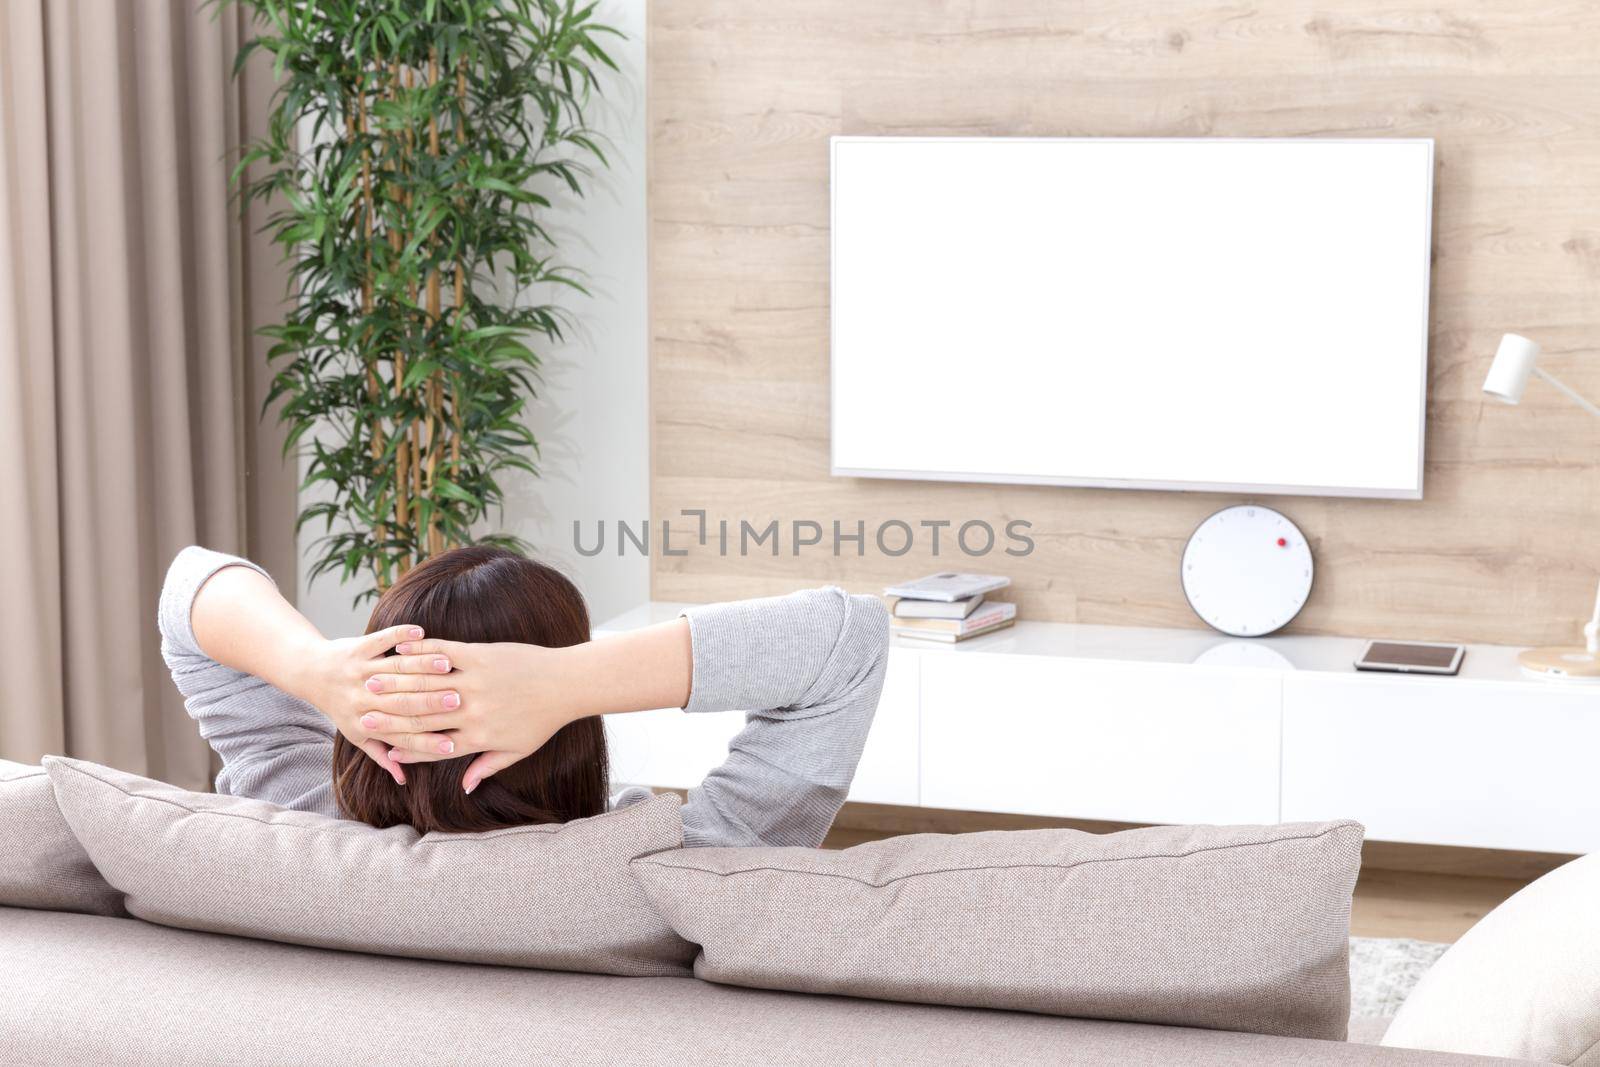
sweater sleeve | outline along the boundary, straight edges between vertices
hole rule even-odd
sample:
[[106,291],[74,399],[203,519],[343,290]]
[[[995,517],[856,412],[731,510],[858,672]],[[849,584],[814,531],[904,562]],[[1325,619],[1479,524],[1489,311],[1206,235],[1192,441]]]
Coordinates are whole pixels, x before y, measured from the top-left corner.
[[888,653],[888,615],[880,600],[830,587],[786,596],[693,608],[685,613],[691,630],[693,676],[688,713],[746,710],[746,724],[730,743],[728,759],[691,792],[683,812],[686,846],[778,845],[815,847],[821,843],[845,799],[869,731],[882,688]]
[[159,600],[158,619],[163,657],[200,733],[223,762],[216,780],[216,792],[265,800],[294,809],[335,814],[332,787],[333,726],[316,708],[279,690],[263,680],[214,661],[201,650],[193,632],[191,613],[195,596],[214,573],[229,566],[247,566],[265,575],[265,571],[247,560],[191,546],[179,553],[169,568]]

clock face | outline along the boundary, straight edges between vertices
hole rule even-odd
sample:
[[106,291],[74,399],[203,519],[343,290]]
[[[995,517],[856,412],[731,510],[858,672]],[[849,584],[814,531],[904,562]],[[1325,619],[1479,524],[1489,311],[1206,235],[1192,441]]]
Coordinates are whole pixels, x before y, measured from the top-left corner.
[[1259,636],[1275,632],[1293,619],[1305,604],[1313,583],[1313,560],[1302,532],[1286,517],[1272,509],[1256,505],[1240,505],[1217,512],[1204,521],[1191,536],[1182,559],[1181,574],[1184,591],[1192,608],[1202,620],[1222,633],[1242,637]]

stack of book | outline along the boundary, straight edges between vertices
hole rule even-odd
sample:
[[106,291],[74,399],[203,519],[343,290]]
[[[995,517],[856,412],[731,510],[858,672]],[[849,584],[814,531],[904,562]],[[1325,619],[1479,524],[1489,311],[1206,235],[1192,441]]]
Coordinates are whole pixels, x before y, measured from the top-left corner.
[[947,642],[955,642],[1011,626],[1015,622],[1016,604],[986,599],[987,594],[1009,585],[1009,579],[1001,576],[944,572],[887,588],[884,594],[890,598],[893,617],[892,632],[903,636]]

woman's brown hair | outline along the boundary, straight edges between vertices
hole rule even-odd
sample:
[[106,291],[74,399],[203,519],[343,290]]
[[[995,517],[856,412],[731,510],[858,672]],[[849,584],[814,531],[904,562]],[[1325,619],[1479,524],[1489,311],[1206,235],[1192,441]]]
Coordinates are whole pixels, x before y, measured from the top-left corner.
[[[420,831],[472,832],[539,823],[563,822],[599,814],[606,809],[608,784],[607,750],[601,719],[592,717],[566,725],[534,754],[486,779],[469,795],[463,791],[463,778],[473,756],[406,765],[407,785],[403,786],[341,735],[336,735],[333,763],[334,795],[343,815],[382,828],[406,823]],[[497,546],[470,546],[439,554],[407,573],[380,598],[369,619],[368,633],[404,623],[422,627],[428,637],[463,642],[515,642],[562,648],[590,640],[590,624],[584,599],[572,583],[554,569]]]

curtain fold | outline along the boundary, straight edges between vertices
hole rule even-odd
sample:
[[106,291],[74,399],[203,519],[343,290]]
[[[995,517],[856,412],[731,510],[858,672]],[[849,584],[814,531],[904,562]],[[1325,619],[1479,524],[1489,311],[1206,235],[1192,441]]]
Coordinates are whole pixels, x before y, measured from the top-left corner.
[[245,18],[239,7],[201,9],[185,0],[7,0],[0,8],[0,443],[0,503],[7,517],[0,524],[0,640],[12,685],[0,704],[0,757],[29,762],[48,752],[64,752],[199,789],[210,781],[211,761],[163,668],[154,627],[155,603],[166,564],[181,546],[194,542],[259,558],[290,591],[294,586],[294,471],[279,459],[276,425],[257,418],[268,373],[256,328],[276,313],[285,277],[255,218],[240,218],[226,181],[242,135],[263,123],[271,76],[258,63],[230,77]]

